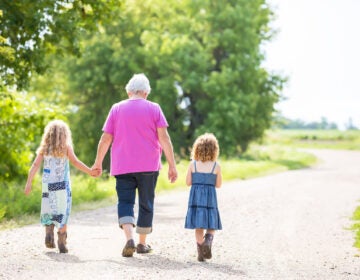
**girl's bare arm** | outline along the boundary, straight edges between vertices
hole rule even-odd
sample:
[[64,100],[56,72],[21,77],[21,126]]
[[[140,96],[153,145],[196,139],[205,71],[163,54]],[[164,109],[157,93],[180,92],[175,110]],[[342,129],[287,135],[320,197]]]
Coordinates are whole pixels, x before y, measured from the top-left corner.
[[186,184],[187,186],[191,186],[192,182],[192,163],[190,163],[188,169],[186,177]]
[[72,147],[68,147],[68,157],[70,161],[75,167],[81,171],[90,175],[91,175],[92,170],[80,160],[77,157],[74,152]]
[[43,159],[43,155],[39,154],[38,154],[35,159],[29,171],[27,181],[25,187],[24,192],[27,196],[31,191],[31,186],[35,175],[39,169],[41,165],[41,163]]
[[219,164],[217,164],[216,171],[217,177],[215,186],[216,188],[220,188],[222,184],[222,177],[221,168]]

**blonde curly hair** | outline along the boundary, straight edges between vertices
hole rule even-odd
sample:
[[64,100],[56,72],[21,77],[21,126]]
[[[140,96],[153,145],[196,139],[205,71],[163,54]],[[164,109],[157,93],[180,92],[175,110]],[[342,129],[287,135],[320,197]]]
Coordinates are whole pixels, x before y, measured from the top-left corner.
[[36,152],[45,156],[50,155],[56,157],[67,157],[67,150],[69,146],[72,147],[72,138],[70,129],[68,125],[64,121],[60,120],[54,120],[49,122],[45,128],[44,132],[40,146]]
[[214,134],[210,133],[206,133],[202,135],[201,135],[196,139],[192,148],[191,157],[193,160],[205,162],[208,161],[214,161],[218,158],[219,152],[219,148],[218,141]]

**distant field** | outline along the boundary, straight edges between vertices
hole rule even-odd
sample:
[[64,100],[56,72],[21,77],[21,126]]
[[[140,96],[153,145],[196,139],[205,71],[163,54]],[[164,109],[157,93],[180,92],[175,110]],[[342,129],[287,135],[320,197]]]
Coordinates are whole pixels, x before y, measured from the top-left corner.
[[267,144],[276,144],[292,146],[296,147],[313,148],[338,149],[356,150],[360,150],[360,130],[341,131],[339,130],[272,130],[267,132],[264,143]]

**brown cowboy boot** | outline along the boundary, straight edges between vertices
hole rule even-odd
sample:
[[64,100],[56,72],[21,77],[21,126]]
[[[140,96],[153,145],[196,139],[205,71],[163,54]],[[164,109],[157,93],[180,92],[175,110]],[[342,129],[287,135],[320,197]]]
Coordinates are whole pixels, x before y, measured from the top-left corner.
[[205,261],[204,258],[202,250],[202,245],[201,245],[197,243],[197,246],[198,258],[197,258],[199,262],[203,262]]
[[55,248],[54,235],[54,224],[50,224],[52,225],[46,225],[45,228],[46,233],[45,240],[45,244],[47,248]]
[[62,253],[68,253],[68,250],[66,246],[67,232],[63,232],[62,234],[59,230],[58,235],[58,244],[59,252]]
[[211,234],[205,234],[204,239],[205,239],[202,245],[201,246],[203,255],[205,259],[211,259],[212,257],[211,246],[212,248],[213,235]]

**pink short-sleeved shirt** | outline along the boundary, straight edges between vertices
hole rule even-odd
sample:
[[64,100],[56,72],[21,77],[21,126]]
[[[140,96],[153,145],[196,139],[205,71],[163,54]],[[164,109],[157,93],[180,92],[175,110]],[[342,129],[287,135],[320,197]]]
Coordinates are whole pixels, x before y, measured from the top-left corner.
[[113,135],[113,140],[111,148],[111,175],[117,175],[136,172],[157,171],[161,169],[161,156],[162,150],[158,139],[157,128],[165,127],[169,126],[160,107],[157,103],[151,102],[145,99],[127,99],[113,105],[110,111],[103,127],[103,132]]

